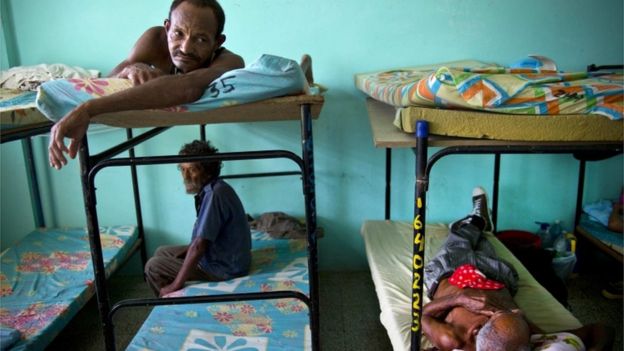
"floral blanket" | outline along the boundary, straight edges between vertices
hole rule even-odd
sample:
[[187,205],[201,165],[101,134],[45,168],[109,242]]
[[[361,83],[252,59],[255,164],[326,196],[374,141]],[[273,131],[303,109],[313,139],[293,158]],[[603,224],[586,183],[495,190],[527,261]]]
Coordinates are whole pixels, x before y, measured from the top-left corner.
[[[0,326],[19,331],[20,339],[12,350],[41,350],[45,348],[95,292],[93,281],[94,277],[87,231],[83,229],[41,229],[32,232],[13,246],[1,253],[0,260]],[[132,245],[136,240],[136,232],[133,226],[100,227],[100,235],[107,275],[113,272],[129,253]]]
[[[274,350],[311,350],[311,339],[308,309],[302,301],[294,299],[279,299],[207,304],[156,306],[126,350],[240,350],[251,351]],[[271,239],[265,232],[253,232],[252,250],[252,267],[250,275],[228,281],[191,285],[171,295],[176,296],[188,296],[286,290],[295,290],[308,294],[309,288],[306,240]]]
[[37,110],[35,102],[36,92],[0,88],[0,129],[3,131],[15,128],[50,123],[48,119],[41,113]]
[[614,120],[622,119],[624,112],[624,77],[623,73],[585,72],[575,72],[569,73],[537,68],[511,68],[482,63],[477,63],[468,67],[445,64],[424,68],[402,69],[356,75],[356,86],[371,97],[397,107],[420,106],[435,106],[444,108],[467,109],[516,114],[543,115],[574,114],[599,114]]
[[[192,103],[165,109],[175,112],[201,111],[252,102],[275,97],[302,93],[309,89],[305,76],[299,65],[293,60],[271,55],[262,55],[260,58],[245,68],[231,71],[225,73],[210,84],[201,98]],[[132,87],[131,81],[126,79],[110,78],[99,79],[81,78],[48,81],[40,86],[36,101],[37,108],[48,118],[53,121],[57,121],[80,104],[91,99],[109,95]]]

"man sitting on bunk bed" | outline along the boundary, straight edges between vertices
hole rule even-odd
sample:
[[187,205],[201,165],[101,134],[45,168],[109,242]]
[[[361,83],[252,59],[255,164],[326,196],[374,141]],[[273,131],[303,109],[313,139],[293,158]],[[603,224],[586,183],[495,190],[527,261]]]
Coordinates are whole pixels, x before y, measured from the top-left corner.
[[[52,127],[49,148],[49,160],[52,167],[59,169],[67,163],[65,152],[72,158],[75,158],[81,141],[85,134],[91,118],[99,114],[131,110],[135,110],[165,108],[193,102],[200,98],[212,81],[228,71],[244,67],[243,59],[221,46],[226,38],[223,32],[225,16],[222,8],[216,0],[174,0],[170,8],[169,15],[162,26],[150,28],[139,38],[127,59],[115,67],[109,76],[114,77],[131,79],[136,86],[112,95],[91,100],[75,108]],[[64,137],[70,138],[69,146],[65,146]]]
[[[532,345],[555,342],[573,339],[570,344],[585,345],[587,350],[610,350],[613,342],[613,331],[601,325],[589,325],[575,330],[544,336],[541,331],[527,320],[512,298],[517,290],[518,274],[512,265],[498,258],[492,246],[482,235],[483,231],[491,231],[493,227],[488,212],[486,194],[482,188],[478,187],[473,190],[473,210],[470,215],[453,223],[446,241],[437,254],[426,264],[424,280],[431,302],[424,306],[422,320],[423,332],[438,350],[486,350],[501,351],[530,350]],[[556,348],[553,350],[585,350],[585,348]]]
[[[160,246],[144,268],[147,283],[157,296],[162,297],[184,287],[185,282],[194,280],[207,281],[221,281],[231,279],[248,274],[251,258],[251,234],[244,207],[232,187],[220,178],[221,160],[209,160],[203,162],[181,163],[179,166],[187,193],[195,195],[197,218],[194,226],[190,245],[176,246]],[[181,147],[179,154],[189,156],[207,156],[215,154],[218,150],[208,142],[196,140]]]

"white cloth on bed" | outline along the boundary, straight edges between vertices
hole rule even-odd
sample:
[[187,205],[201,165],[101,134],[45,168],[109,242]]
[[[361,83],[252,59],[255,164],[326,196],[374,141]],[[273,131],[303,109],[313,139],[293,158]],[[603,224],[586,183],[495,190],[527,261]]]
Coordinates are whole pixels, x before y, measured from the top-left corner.
[[11,68],[0,72],[0,88],[15,89],[30,91],[36,91],[39,85],[47,81],[55,79],[74,78],[99,78],[100,72],[96,70],[90,70],[75,66],[71,66],[63,64],[41,64],[32,66],[20,66]]
[[580,338],[574,334],[566,332],[558,332],[560,333],[538,334],[532,335],[530,340],[531,346],[531,350],[536,351],[585,351],[586,349],[584,344]]
[[612,211],[613,205],[612,201],[608,200],[601,200],[594,203],[587,204],[583,206],[583,210],[589,215],[590,219],[600,223],[606,227],[608,226],[609,218]]

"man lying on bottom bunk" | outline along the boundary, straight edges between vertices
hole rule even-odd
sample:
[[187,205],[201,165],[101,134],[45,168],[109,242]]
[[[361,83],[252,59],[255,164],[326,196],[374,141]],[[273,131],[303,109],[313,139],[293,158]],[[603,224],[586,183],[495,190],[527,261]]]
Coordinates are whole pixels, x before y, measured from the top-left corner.
[[[187,194],[195,194],[197,218],[194,226],[190,245],[176,246],[160,246],[145,267],[146,280],[156,295],[162,297],[184,287],[185,282],[193,280],[204,281],[224,281],[248,274],[251,261],[251,233],[244,208],[234,189],[220,178],[221,160],[210,160],[203,162],[182,163],[178,166],[182,174]],[[181,147],[179,154],[189,156],[207,156],[215,154],[218,150],[207,142],[196,140]]]
[[512,298],[517,290],[518,275],[512,265],[498,258],[491,244],[481,235],[484,230],[491,230],[492,226],[489,218],[486,195],[482,188],[478,187],[473,190],[473,210],[470,215],[453,223],[446,241],[435,256],[425,266],[425,282],[431,302],[424,306],[422,319],[423,331],[430,341],[440,350],[530,350],[536,347],[543,347],[551,343],[561,342],[561,344],[547,350],[610,350],[613,342],[613,331],[601,325],[591,325],[565,332],[550,334],[546,338],[533,324],[528,321]]

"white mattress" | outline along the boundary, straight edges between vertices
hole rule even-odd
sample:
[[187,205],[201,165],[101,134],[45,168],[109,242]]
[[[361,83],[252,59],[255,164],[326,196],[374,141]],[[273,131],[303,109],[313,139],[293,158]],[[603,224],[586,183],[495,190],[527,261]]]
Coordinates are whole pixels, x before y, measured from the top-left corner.
[[[411,294],[412,228],[409,222],[379,221],[367,221],[362,226],[361,233],[365,240],[366,252],[381,310],[380,319],[387,331],[394,350],[410,350],[411,309]],[[520,276],[518,292],[515,297],[516,302],[525,313],[530,321],[546,332],[553,332],[581,327],[581,323],[544,288],[540,285],[502,243],[491,234],[487,233],[487,237],[499,255],[515,266]],[[447,235],[446,225],[427,225],[426,231],[425,262],[435,254]],[[423,336],[421,347],[432,346],[427,339]],[[430,301],[424,295],[424,305]]]

